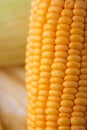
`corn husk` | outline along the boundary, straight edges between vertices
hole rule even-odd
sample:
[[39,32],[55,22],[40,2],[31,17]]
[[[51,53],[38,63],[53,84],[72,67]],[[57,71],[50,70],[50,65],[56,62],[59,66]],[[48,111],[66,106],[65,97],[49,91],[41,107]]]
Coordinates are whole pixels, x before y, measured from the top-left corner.
[[26,93],[24,83],[24,78],[25,76],[23,68],[19,67],[14,67],[16,68],[1,68],[0,71],[0,106],[1,110],[0,113],[2,122],[5,129],[6,130],[26,130],[26,112],[27,112],[26,108],[27,108],[26,106],[27,102],[26,97]]

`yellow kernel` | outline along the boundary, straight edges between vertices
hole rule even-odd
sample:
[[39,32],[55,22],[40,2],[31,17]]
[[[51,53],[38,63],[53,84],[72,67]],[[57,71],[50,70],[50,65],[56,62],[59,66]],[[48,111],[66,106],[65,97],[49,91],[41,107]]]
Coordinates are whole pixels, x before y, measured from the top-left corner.
[[37,35],[35,36],[31,36],[31,40],[34,42],[41,42],[41,37]]
[[84,119],[84,113],[82,112],[77,111],[79,112],[73,112],[72,115],[74,117],[83,117]]
[[68,54],[71,55],[80,55],[80,51],[76,49],[69,49]]
[[76,94],[77,91],[76,88],[64,88],[63,91],[65,93],[72,94]]
[[65,30],[58,30],[56,33],[56,35],[57,37],[62,36],[69,37],[69,32]]
[[43,51],[54,51],[54,45],[47,45],[49,44],[45,45],[47,44],[43,45],[42,50]]
[[48,45],[46,44],[52,45],[54,43],[54,39],[52,38],[44,38],[43,40],[42,38],[42,42],[45,46],[45,44]]
[[62,8],[64,5],[64,0],[56,0],[54,1],[52,0],[51,4],[54,5],[58,6]]
[[74,106],[73,110],[74,108],[74,111],[79,112],[85,112],[86,111],[86,107],[84,106],[78,106],[80,105],[76,106],[78,105]]
[[39,61],[40,60],[40,56],[38,55],[34,55],[33,58],[34,60]]
[[34,115],[30,113],[26,116],[32,121],[35,121],[36,120],[35,115]]
[[34,67],[39,67],[39,63],[36,61],[34,61],[33,64]]
[[58,130],[71,130],[70,126],[59,126]]
[[58,125],[63,126],[67,126],[68,125],[69,127],[70,123],[70,119],[65,117],[62,117],[58,119]]
[[[34,130],[34,129],[39,130],[44,130],[44,126],[43,128],[37,126],[37,127],[33,129]],[[31,130],[31,129],[30,128],[30,130]]]
[[[82,80],[84,80],[82,79],[87,80],[87,75],[86,74],[82,74],[81,76],[80,74],[80,79]],[[82,82],[82,84],[83,84],[83,83]]]
[[37,81],[39,77],[35,74],[33,72],[32,79],[33,80]]
[[67,59],[67,60],[73,62],[71,61],[80,62],[81,61],[81,57],[78,55],[69,55]]
[[[36,112],[39,116],[39,114],[44,114],[44,109],[40,108],[36,108]],[[35,123],[34,122],[34,124],[35,124]]]
[[58,116],[56,115],[47,115],[46,118],[47,121],[56,121],[58,118]]
[[48,100],[55,102],[59,102],[60,100],[60,98],[56,96],[49,95]]
[[78,83],[73,81],[65,81],[63,84],[64,87],[72,87],[77,88],[78,87]]
[[44,84],[49,84],[49,79],[44,78],[40,78],[39,83],[41,84],[46,83]]
[[62,78],[64,77],[65,73],[61,71],[57,70],[53,70],[51,73],[52,76]]
[[[39,2],[39,8],[44,9],[46,9],[48,6],[48,2],[42,1],[41,3],[39,0],[40,4]],[[38,2],[38,1],[37,1],[37,2]]]
[[51,31],[47,30],[43,32],[43,38],[49,38],[47,37],[51,38],[49,37],[54,38],[55,38],[55,32],[50,30]]
[[59,16],[59,14],[57,13],[49,12],[46,17],[48,19],[53,19],[57,20]]
[[[62,9],[63,8],[53,5],[55,6],[50,6],[48,10],[48,12],[50,12],[61,13]],[[52,0],[52,2],[53,2],[53,1]],[[52,3],[51,2],[51,4],[52,4]]]
[[73,15],[73,14],[72,10],[68,9],[64,9],[62,12],[62,16],[72,17]]
[[79,86],[83,87],[87,87],[87,80],[83,80],[85,79],[79,81]]
[[58,30],[62,31],[61,30],[69,31],[70,30],[70,26],[66,24],[58,24],[57,29]]
[[[51,127],[46,127],[45,130],[57,130],[57,128]],[[42,130],[42,129],[41,128],[41,130]]]
[[52,59],[47,58],[43,58],[41,61],[42,66],[43,65],[46,64],[47,65],[51,65],[52,63]]
[[41,90],[37,93],[39,93],[39,95],[43,96],[47,96],[48,92],[47,90]]
[[71,117],[71,124],[74,125],[85,125],[86,123],[86,122],[83,116],[83,118],[81,117]]
[[56,45],[55,48],[55,50],[60,51],[67,51],[68,49],[69,48],[65,45]]
[[38,17],[40,14],[41,16],[45,15],[46,11],[47,10],[38,9],[36,13],[37,13]]
[[82,61],[86,61],[87,63],[87,56],[85,55],[86,56],[82,56]]
[[34,49],[34,54],[37,55],[41,54],[41,50],[38,48],[36,49]]
[[65,45],[69,44],[69,39],[67,37],[61,36],[62,37],[57,37],[56,40],[56,44],[60,45],[63,44],[61,45]]
[[59,77],[56,77],[52,76],[52,79],[51,77],[50,82],[54,84],[54,83],[61,84],[63,82],[63,78],[60,78],[60,74]]
[[83,98],[77,98],[76,97],[75,102],[76,105],[80,105],[87,106],[87,99]]
[[75,8],[82,9],[86,9],[86,2],[84,1],[77,1],[75,4]]
[[45,19],[44,15],[40,16],[40,15],[37,17],[37,21],[41,22],[42,26],[43,24],[45,20]]
[[82,52],[82,56],[83,56],[87,55],[87,49],[84,49]]
[[72,34],[76,34],[83,35],[84,33],[82,29],[75,28],[77,29],[74,28],[70,30],[71,35]]
[[57,102],[49,101],[47,103],[47,107],[58,109],[59,105]]
[[71,49],[75,49],[82,50],[82,46],[83,48],[82,43],[78,42],[71,42],[69,46]]
[[55,26],[57,25],[57,20],[55,19],[48,19],[47,23],[52,25]]
[[[52,68],[48,65],[44,65],[44,64],[40,66],[40,70],[43,71],[50,71],[51,69]],[[44,63],[46,64],[45,61]]]
[[74,0],[66,0],[65,3],[65,8],[72,9],[74,6]]
[[83,42],[84,40],[82,36],[80,35],[74,34],[70,36],[71,43],[72,42]]
[[70,119],[70,114],[68,113],[61,113],[60,112],[59,117],[69,117]]
[[60,17],[58,22],[61,24],[66,24],[70,25],[72,23],[72,19],[69,17],[63,16],[61,17]]
[[60,104],[62,105],[60,106],[72,108],[74,104],[73,105],[73,101],[69,100],[62,100]]
[[86,92],[87,94],[87,88],[85,87],[79,87],[78,90],[84,92]]
[[49,95],[53,96],[57,96],[60,97],[62,93],[60,92],[62,91],[50,90],[49,93]]
[[80,68],[80,63],[76,62],[72,62],[71,61],[67,62],[67,67],[72,68]]
[[71,26],[73,28],[85,29],[84,28],[84,24],[81,22],[73,22]]
[[62,58],[54,58],[54,62],[62,63],[65,64],[66,63],[66,59]]
[[43,30],[49,30],[54,31],[52,30],[56,31],[56,29],[54,25],[47,23],[43,26]]
[[37,82],[35,81],[32,82],[32,87],[36,87],[37,86]]
[[68,94],[64,93],[66,94],[62,94],[61,99],[68,100],[74,100],[74,96],[72,94]]
[[85,31],[85,35],[87,38],[87,31]]
[[87,62],[82,62],[82,66],[83,68],[87,68]]
[[78,81],[78,76],[72,75],[66,75],[64,79],[66,81],[76,81],[74,82]]
[[67,113],[71,113],[72,112],[72,108],[66,107],[60,107],[59,110],[60,112]]
[[42,102],[45,102],[47,99],[47,97],[41,96],[39,95],[37,99]]
[[81,68],[81,73],[83,74],[87,74],[87,68],[83,68],[82,70]]
[[71,130],[86,130],[84,126],[79,125],[77,126],[71,126]]
[[39,73],[39,69],[37,68],[32,68],[32,72],[35,74],[38,74]]
[[55,57],[57,57],[66,58],[68,54],[66,53],[68,52],[60,51],[56,51],[55,53]]
[[59,70],[63,70],[61,71],[65,70],[65,66],[66,67],[64,64],[60,63],[53,63],[52,65],[52,69]]
[[[52,58],[50,59],[54,58],[54,52],[52,51],[45,51],[43,52],[42,53],[42,58],[47,58],[45,57],[50,58]],[[39,52],[39,54],[40,54],[40,53]]]
[[83,9],[74,9],[73,11],[74,15],[77,15],[86,17],[86,11]]
[[41,121],[39,120],[40,121],[36,120],[36,126],[44,128],[45,126],[45,121]]
[[47,77],[45,78],[50,78],[50,72],[41,72],[40,75],[40,77],[44,78]]
[[49,121],[47,123],[46,121],[46,126],[49,127],[55,127],[53,128],[57,127],[57,123],[52,121],[53,122]]
[[36,120],[45,120],[45,116],[43,115],[36,115]]
[[58,110],[53,108],[47,108],[46,110],[46,114],[53,115],[54,115],[58,114]]
[[81,72],[77,69],[73,68],[69,68],[67,69],[66,69],[65,73],[69,75],[79,75],[80,73]]
[[31,28],[29,31],[29,35],[32,35],[30,34],[35,35],[41,35],[41,31],[43,30],[37,28],[35,29]]
[[[31,129],[29,130],[34,130],[34,128],[32,126],[28,125],[28,130]],[[39,130],[39,129],[38,128],[38,130]]]
[[77,99],[78,98],[87,98],[87,94],[84,92],[77,91],[79,92],[76,94]]
[[73,18],[72,18],[74,22],[79,22],[84,23],[84,17],[82,16],[73,16]]
[[54,84],[50,84],[50,88],[54,90],[62,90],[63,88],[63,86],[56,83],[52,83]]
[[28,127],[29,126],[33,128],[35,127],[35,123],[33,121],[29,120],[27,120]]

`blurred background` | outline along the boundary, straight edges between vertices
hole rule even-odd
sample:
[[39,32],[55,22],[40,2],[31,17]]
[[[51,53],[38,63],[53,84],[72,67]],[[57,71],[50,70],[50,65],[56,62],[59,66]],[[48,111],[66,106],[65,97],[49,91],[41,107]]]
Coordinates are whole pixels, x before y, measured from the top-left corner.
[[26,130],[26,119],[27,105],[27,101],[25,83],[25,72],[24,68],[25,64],[25,53],[26,41],[28,33],[28,21],[30,10],[30,6],[31,0],[0,0],[0,130]]

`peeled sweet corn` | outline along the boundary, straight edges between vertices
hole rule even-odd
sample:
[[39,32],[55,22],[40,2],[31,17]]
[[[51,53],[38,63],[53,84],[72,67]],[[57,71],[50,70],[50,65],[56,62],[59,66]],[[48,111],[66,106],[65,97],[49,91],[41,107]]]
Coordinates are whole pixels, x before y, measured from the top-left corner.
[[27,122],[28,130],[86,130],[87,126],[86,124],[87,120],[87,110],[86,112],[87,104],[87,48],[87,20],[86,15],[87,17],[87,4],[85,0],[33,0],[32,5],[30,21],[29,28],[29,34],[27,47],[26,58],[26,85],[28,96],[28,115]]

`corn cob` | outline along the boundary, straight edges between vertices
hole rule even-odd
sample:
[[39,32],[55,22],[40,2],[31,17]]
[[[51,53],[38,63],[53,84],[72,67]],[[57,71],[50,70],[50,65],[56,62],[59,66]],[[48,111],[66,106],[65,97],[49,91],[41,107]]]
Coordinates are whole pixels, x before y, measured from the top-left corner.
[[28,96],[28,121],[27,119],[28,130],[82,130],[86,130],[86,118],[87,96],[87,88],[86,90],[87,82],[87,71],[86,66],[87,68],[87,46],[86,44],[87,40],[86,36],[87,34],[86,27],[87,29],[86,21],[87,23],[86,14],[87,4],[85,0],[45,0],[47,1],[41,0],[33,0],[32,5],[30,21],[29,28],[29,34],[27,47],[26,58],[26,85]]

